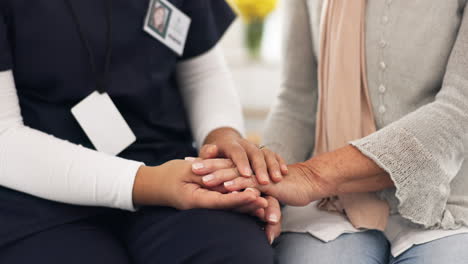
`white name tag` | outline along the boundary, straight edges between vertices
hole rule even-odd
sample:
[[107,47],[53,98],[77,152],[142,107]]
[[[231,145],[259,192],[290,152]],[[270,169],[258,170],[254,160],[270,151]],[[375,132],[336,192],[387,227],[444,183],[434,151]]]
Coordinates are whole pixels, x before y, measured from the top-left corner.
[[117,155],[129,146],[136,141],[136,137],[107,93],[101,94],[97,92],[94,92],[72,108],[71,112],[78,122],[94,146],[98,151],[113,155]]
[[144,30],[152,36],[160,41],[179,55],[182,56],[191,22],[191,19],[168,1],[166,0],[151,0],[144,24]]

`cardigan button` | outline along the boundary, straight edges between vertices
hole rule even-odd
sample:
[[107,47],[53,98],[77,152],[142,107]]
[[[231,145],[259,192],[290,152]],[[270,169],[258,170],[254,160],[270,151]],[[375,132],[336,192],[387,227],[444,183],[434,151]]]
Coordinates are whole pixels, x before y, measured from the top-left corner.
[[387,16],[383,16],[382,19],[383,24],[387,24],[389,21],[389,17]]
[[385,85],[381,84],[379,87],[379,92],[383,94],[384,93],[386,92],[386,88]]
[[387,46],[387,42],[383,39],[381,40],[380,40],[379,44],[381,48],[385,48]]
[[382,114],[386,113],[387,110],[385,106],[383,105],[381,105],[378,110],[380,114]]
[[380,66],[382,70],[385,70],[387,67],[386,63],[383,61],[381,63],[380,61]]

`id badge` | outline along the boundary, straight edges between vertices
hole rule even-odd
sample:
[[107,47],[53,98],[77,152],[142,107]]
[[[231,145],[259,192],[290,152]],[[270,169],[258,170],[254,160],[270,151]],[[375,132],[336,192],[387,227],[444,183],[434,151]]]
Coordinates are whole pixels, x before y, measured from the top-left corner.
[[94,146],[99,151],[112,155],[116,155],[120,153],[136,141],[136,137],[107,93],[103,93],[101,94],[96,91],[72,108],[71,112]]
[[177,53],[177,54],[182,57],[191,22],[190,18],[167,0],[151,0],[146,17],[144,25],[144,30],[149,34]]

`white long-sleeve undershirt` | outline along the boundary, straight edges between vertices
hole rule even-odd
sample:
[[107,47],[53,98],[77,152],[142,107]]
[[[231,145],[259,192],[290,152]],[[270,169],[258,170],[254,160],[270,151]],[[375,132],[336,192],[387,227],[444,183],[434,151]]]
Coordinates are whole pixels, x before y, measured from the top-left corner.
[[[46,199],[70,204],[88,206],[100,206],[130,210],[134,210],[132,195],[135,176],[142,163],[112,156],[82,147],[31,128],[24,125],[22,118],[13,75],[11,71],[0,72],[0,186]],[[215,48],[199,57],[180,63],[177,68],[179,82],[197,144],[201,145],[208,133],[217,128],[227,126],[243,132],[243,122],[239,103],[225,64],[219,51]]]
[[202,146],[205,139],[210,132],[218,128],[225,127],[230,127],[235,129],[241,134],[245,134],[244,122],[240,100],[234,85],[231,74],[224,57],[219,47],[216,47],[209,52],[196,58],[178,64],[176,70],[177,74],[177,78],[186,109],[188,109],[188,115],[192,130],[197,146]]

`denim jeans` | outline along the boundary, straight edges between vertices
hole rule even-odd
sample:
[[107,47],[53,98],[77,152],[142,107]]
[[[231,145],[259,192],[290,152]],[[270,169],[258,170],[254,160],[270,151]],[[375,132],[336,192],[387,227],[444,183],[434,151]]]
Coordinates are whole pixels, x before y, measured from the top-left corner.
[[276,263],[281,264],[438,264],[442,263],[459,264],[464,264],[468,263],[468,234],[460,234],[440,239],[413,247],[395,258],[391,256],[389,243],[382,232],[374,231],[368,231],[359,233],[345,234],[333,241],[325,243],[308,234],[296,233],[285,233],[275,242],[276,258]]

